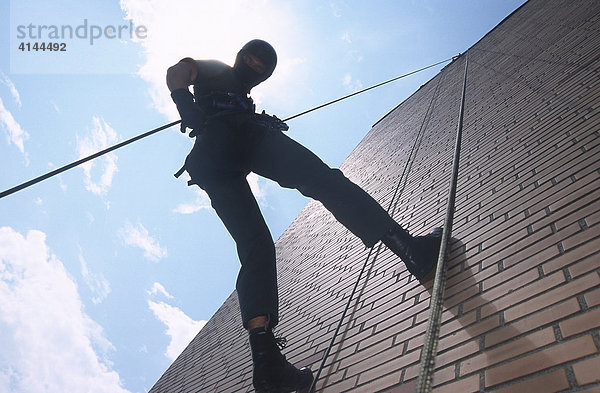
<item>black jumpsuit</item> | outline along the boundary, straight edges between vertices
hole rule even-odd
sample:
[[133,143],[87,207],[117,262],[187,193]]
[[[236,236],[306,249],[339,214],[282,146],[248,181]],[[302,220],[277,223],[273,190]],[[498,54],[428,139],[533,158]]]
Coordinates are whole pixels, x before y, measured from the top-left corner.
[[211,114],[205,128],[198,134],[193,148],[186,160],[186,169],[194,183],[206,191],[210,198],[211,204],[235,241],[241,265],[236,285],[243,323],[246,328],[250,319],[263,315],[269,315],[271,328],[278,324],[278,298],[275,249],[272,237],[246,179],[247,175],[252,172],[277,182],[283,187],[297,189],[304,195],[319,201],[345,226],[363,241],[366,246],[372,247],[395,223],[385,210],[367,193],[344,176],[340,170],[330,168],[313,153],[281,132],[257,123],[251,111],[225,109],[220,111],[211,100],[212,92],[246,93],[236,78],[231,67],[221,62],[185,60],[194,61],[198,68],[198,77],[194,84],[194,93],[196,100],[207,113]]

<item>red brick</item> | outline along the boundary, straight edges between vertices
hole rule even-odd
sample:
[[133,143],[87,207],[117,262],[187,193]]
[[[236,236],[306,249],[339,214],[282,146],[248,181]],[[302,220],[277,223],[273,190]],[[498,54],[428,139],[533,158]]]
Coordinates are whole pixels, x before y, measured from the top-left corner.
[[436,370],[433,377],[433,386],[437,386],[455,379],[456,374],[455,370],[456,368],[455,364],[450,366]]
[[600,304],[600,288],[599,288],[585,294],[584,297],[588,306],[590,307],[595,306]]
[[555,233],[550,236],[541,239],[537,242],[528,244],[509,258],[505,258],[505,268],[514,263],[519,263],[520,261],[538,253],[564,239],[581,230],[578,224],[573,224],[559,232]]
[[328,384],[329,382],[327,378],[323,379],[323,376],[321,376],[322,379],[317,383],[316,387],[316,391],[321,391],[325,385],[327,392],[331,392],[338,393],[347,391],[351,389],[355,386],[358,379],[358,375],[353,377],[344,379],[337,383],[330,386]]
[[462,317],[452,320],[443,324],[440,329],[440,337],[442,338],[447,335],[456,331],[464,328],[476,322],[476,317],[477,319],[476,313],[473,312],[462,316]]
[[[401,373],[400,371],[387,375],[381,376],[373,373],[373,371],[363,374],[359,375],[358,386],[351,391],[358,393],[361,392],[369,393],[382,390],[398,384],[400,383]],[[383,365],[379,368],[384,368]]]
[[600,355],[592,358],[581,361],[573,365],[573,370],[575,374],[578,384],[581,386],[588,384],[600,382]]
[[458,381],[434,388],[432,391],[434,393],[458,393],[456,392],[465,393],[471,393],[480,391],[480,386],[479,375],[475,375],[470,377],[458,380]]
[[538,372],[546,369],[555,366],[590,355],[597,352],[594,342],[591,336],[584,336],[576,339],[559,343],[541,351],[537,352],[502,365],[489,369],[485,371],[485,381],[486,387],[492,386]]
[[477,337],[488,331],[500,326],[500,319],[499,315],[494,315],[486,319],[477,323],[468,325],[462,329],[459,330],[453,334],[440,339],[438,348],[438,352],[442,351],[443,349],[452,347],[463,342],[467,342],[473,338]]
[[574,313],[580,311],[580,307],[577,299],[572,298],[564,302],[560,303],[516,321],[490,333],[485,336],[485,344],[486,348],[520,335],[532,330],[540,327]]
[[367,376],[367,369],[370,375],[378,374],[379,375],[384,375],[403,368],[419,360],[420,355],[420,351],[414,351],[404,355],[402,355],[400,347],[392,347],[379,353],[375,356],[369,358],[363,359],[358,362],[353,364],[347,368],[347,376],[351,376],[360,374],[362,379]]
[[[589,216],[594,216],[598,209],[598,196],[596,193],[592,193],[575,201],[566,206],[557,212],[557,214],[565,216],[555,222],[555,225],[558,231],[567,226]],[[593,225],[593,223],[588,222],[589,227]]]
[[[597,253],[588,257],[569,267],[569,271],[572,277],[575,278],[585,274],[591,271],[596,270],[600,268],[600,261],[599,263],[600,255]],[[590,243],[580,247],[582,248],[587,248],[592,252],[594,251],[590,248],[593,247]],[[596,252],[600,249],[596,247]],[[599,246],[600,247],[600,242],[598,242]]]
[[441,367],[456,361],[460,359],[468,356],[479,351],[479,340],[474,340],[455,348],[442,353],[438,353],[436,360],[436,367]]
[[486,317],[494,313],[505,309],[519,302],[533,297],[538,294],[556,286],[564,282],[565,280],[562,272],[556,272],[556,273],[534,282],[527,286],[500,298],[486,305],[481,308],[481,316]]
[[597,252],[600,248],[600,239],[593,240],[584,247],[579,247],[568,252],[542,265],[543,271],[547,274],[563,268],[572,264]]
[[424,345],[424,343],[425,333],[422,334],[414,338],[410,339],[407,350],[408,349],[409,351],[420,347]]
[[558,247],[554,244],[551,246],[539,252],[534,253],[524,259],[513,262],[511,257],[505,263],[505,270],[502,272],[493,276],[486,280],[483,280],[483,289],[485,290],[502,283],[506,281],[509,277],[520,274],[522,272],[537,266],[558,255],[559,251]]
[[[363,349],[359,344],[359,349],[357,352],[349,354],[350,356],[346,357],[342,356],[341,351],[338,356],[339,359],[343,359],[340,363],[340,367],[343,368],[356,362],[362,359],[369,358],[376,355],[376,354],[392,347],[393,345],[393,338],[391,337]],[[398,350],[401,351],[401,349]]]
[[479,289],[477,283],[473,282],[474,285],[470,285],[463,282],[464,286],[457,285],[455,290],[450,292],[457,292],[453,295],[451,294],[445,294],[444,306],[448,308],[455,306],[465,300],[475,296],[476,297],[479,293]]
[[[506,322],[516,319],[561,301],[600,284],[600,278],[597,273],[592,273],[578,279],[570,281],[569,283],[562,285],[536,297],[509,309],[505,311],[504,316]],[[562,274],[560,271],[554,274]]]
[[600,393],[600,386],[595,386],[590,388],[578,391],[577,393]]
[[406,368],[403,381],[409,381],[412,379],[417,377],[420,371],[420,364],[416,364]]
[[565,370],[563,368],[555,371],[532,378],[494,391],[494,393],[526,393],[537,392],[552,393],[562,391],[567,389],[570,387]]
[[493,349],[484,352],[466,360],[461,363],[460,371],[460,375],[464,376],[476,371],[480,370],[523,354],[544,346],[548,345],[556,340],[552,326],[539,331],[535,332],[526,336]]
[[[516,289],[524,287],[525,285],[537,280],[539,276],[538,270],[534,269],[521,274],[513,275],[512,274],[504,275],[505,279],[503,283],[463,303],[463,312],[467,312],[492,301],[514,291]],[[507,278],[511,276],[511,280]]]
[[[420,305],[417,307],[412,307],[405,311],[395,315],[391,313],[383,314],[389,316],[388,320],[383,320],[379,322],[375,325],[375,334],[378,334],[387,330],[391,328],[395,331],[402,331],[411,327],[413,323],[412,321],[414,313],[416,313],[422,310],[428,308]],[[365,323],[365,326],[371,326],[370,321]]]
[[401,332],[396,336],[394,342],[396,346],[403,342],[410,340],[414,340],[415,337],[419,337],[419,335],[423,335],[426,331],[427,327],[427,323],[422,323],[412,328],[405,331]]
[[401,385],[394,387],[386,392],[387,393],[414,393],[416,390],[416,382],[418,381],[411,381],[413,382],[406,383],[402,383]]
[[505,247],[507,243],[503,241],[499,246],[493,246],[489,249],[487,249],[481,253],[480,259],[483,260],[482,265],[484,268],[500,260],[509,258],[512,256],[518,259],[522,259],[521,254],[526,253],[527,255],[531,255],[530,247],[535,245],[545,238],[552,234],[551,227],[545,227],[533,233],[506,247]]
[[600,223],[600,211],[593,214],[586,218],[586,221],[588,225],[590,227],[596,224]]
[[562,241],[565,250],[567,251],[588,241],[598,237],[600,235],[598,232],[598,226],[596,226],[580,232]]
[[583,313],[568,319],[559,323],[559,326],[564,338],[580,333],[600,327],[600,308],[596,308],[598,309],[584,311]]

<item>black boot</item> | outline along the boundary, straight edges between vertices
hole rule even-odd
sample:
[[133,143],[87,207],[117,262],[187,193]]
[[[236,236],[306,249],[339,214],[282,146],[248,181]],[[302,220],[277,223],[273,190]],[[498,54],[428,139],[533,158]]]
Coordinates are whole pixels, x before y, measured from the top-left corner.
[[312,370],[306,368],[298,369],[288,362],[285,357],[281,354],[280,350],[285,344],[285,339],[275,339],[272,331],[264,328],[257,328],[250,331],[249,338],[254,366],[253,367],[253,384],[257,393],[273,393],[308,392],[313,380]]
[[432,279],[435,273],[440,248],[442,233],[442,228],[434,228],[432,232],[424,236],[413,237],[404,229],[399,225],[395,225],[382,239],[383,243],[392,251],[402,259],[410,273],[414,275],[420,282],[426,282]]

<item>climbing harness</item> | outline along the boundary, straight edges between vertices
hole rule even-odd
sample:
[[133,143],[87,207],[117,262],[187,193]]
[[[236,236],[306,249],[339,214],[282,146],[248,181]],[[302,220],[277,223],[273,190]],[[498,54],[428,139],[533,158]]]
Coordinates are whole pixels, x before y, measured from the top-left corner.
[[430,302],[430,312],[424,345],[421,354],[420,368],[417,389],[417,393],[427,393],[431,392],[433,383],[433,377],[435,369],[435,359],[438,345],[446,277],[445,278],[446,270],[445,260],[447,245],[450,240],[453,223],[461,145],[468,65],[468,54],[465,58],[465,64],[461,100],[453,161],[452,174],[450,185],[445,219],[442,236],[441,244]]
[[249,121],[254,124],[265,128],[270,130],[277,131],[288,131],[289,129],[288,125],[285,122],[274,115],[270,115],[266,114],[264,110],[259,114],[253,114],[252,118]]
[[[264,110],[260,114],[254,113],[247,119],[244,122],[259,126],[268,130],[280,132],[283,131],[287,131],[289,128],[285,122],[274,115],[267,115]],[[187,158],[182,166],[174,175],[175,178],[179,178],[187,168]],[[193,129],[188,136],[193,137],[200,135],[204,128],[198,129]],[[207,122],[215,118],[226,115],[226,112],[221,112],[207,118]],[[193,180],[188,181],[188,185],[192,185],[196,184]]]
[[228,92],[213,91],[209,94],[197,98],[200,103],[200,106],[204,108],[212,108],[216,110],[225,110],[248,111],[254,112],[255,108],[253,100],[245,94]]
[[[181,120],[177,120],[141,134],[103,150],[66,165],[4,191],[0,193],[0,199],[40,182],[93,159],[120,148],[146,137],[154,134],[160,131],[181,123]],[[356,92],[334,100],[281,120],[284,123],[290,120],[324,107],[356,95],[397,80],[433,67],[452,60],[449,58],[419,69],[380,83]]]

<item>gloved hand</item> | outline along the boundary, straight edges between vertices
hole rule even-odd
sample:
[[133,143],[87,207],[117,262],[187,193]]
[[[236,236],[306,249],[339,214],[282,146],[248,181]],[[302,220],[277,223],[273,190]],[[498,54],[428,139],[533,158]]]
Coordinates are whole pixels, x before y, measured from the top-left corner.
[[193,138],[204,126],[206,116],[199,106],[194,102],[194,98],[190,91],[186,88],[175,89],[170,95],[175,103],[182,120],[180,129],[182,133],[185,133],[187,128],[191,128],[193,131],[188,135]]

